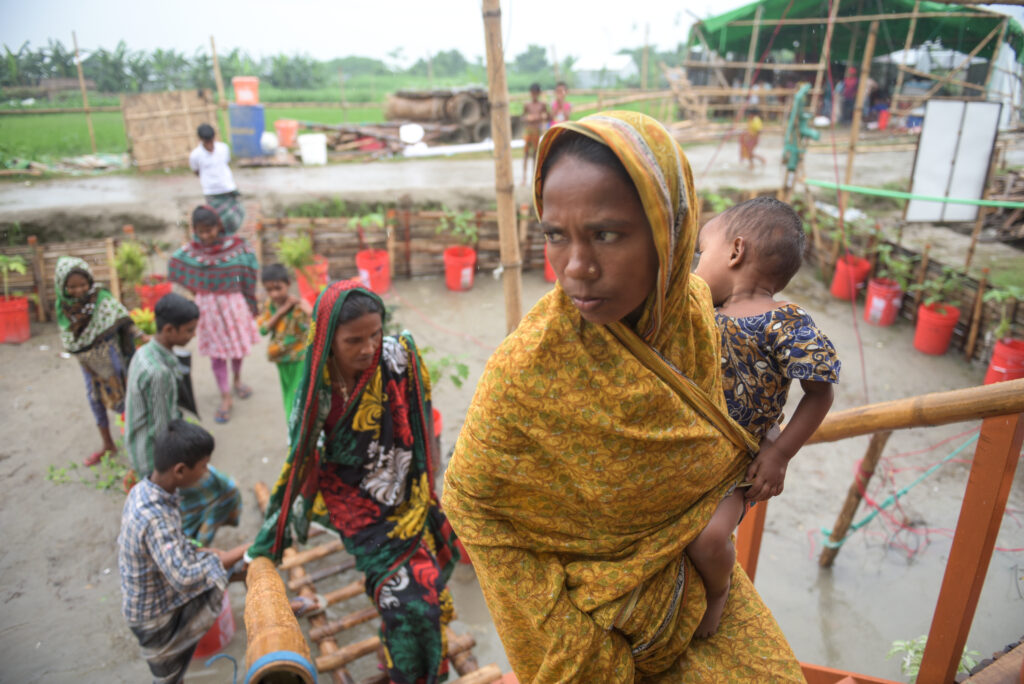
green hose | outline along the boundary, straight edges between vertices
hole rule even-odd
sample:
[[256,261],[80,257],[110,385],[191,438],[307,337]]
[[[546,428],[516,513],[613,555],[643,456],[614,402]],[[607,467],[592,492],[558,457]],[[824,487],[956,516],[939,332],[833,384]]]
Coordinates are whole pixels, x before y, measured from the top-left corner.
[[806,179],[804,184],[829,189],[836,189],[846,192],[908,200],[913,199],[926,201],[979,206],[1009,208],[1024,208],[1024,202],[1019,202],[996,200],[980,200],[957,198],[949,198],[918,195],[906,192],[858,186],[839,184],[832,182]]

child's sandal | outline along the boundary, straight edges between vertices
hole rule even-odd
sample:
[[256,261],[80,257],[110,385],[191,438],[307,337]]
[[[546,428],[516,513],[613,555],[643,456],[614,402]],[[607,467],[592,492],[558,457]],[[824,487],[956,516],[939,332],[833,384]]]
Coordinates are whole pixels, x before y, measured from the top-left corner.
[[225,424],[229,422],[231,415],[231,410],[229,409],[225,410],[225,409],[218,408],[215,413],[214,422],[220,424]]
[[253,391],[249,386],[243,384],[239,384],[234,386],[234,391],[237,397],[241,399],[248,399],[252,395]]

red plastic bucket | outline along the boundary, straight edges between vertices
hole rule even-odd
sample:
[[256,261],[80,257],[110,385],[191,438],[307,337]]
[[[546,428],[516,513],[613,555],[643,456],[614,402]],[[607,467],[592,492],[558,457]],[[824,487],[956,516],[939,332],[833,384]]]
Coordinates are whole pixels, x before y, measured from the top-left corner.
[[360,280],[363,286],[378,294],[385,294],[390,289],[390,270],[389,255],[387,250],[375,249],[357,251],[355,258]]
[[[328,279],[328,263],[327,259],[319,255],[315,255],[313,264],[302,269],[296,269],[296,276],[298,288],[301,297],[311,304],[315,303],[316,299],[320,292],[327,283]],[[305,276],[304,271],[312,278],[312,282]]]
[[902,302],[903,292],[898,283],[890,279],[873,278],[868,281],[867,288],[867,294],[864,309],[864,320],[870,324],[880,326],[889,326],[895,321]]
[[445,267],[445,278],[448,289],[455,291],[464,291],[472,288],[474,277],[476,254],[474,248],[462,246],[453,246],[445,249],[443,255]]
[[233,639],[235,632],[235,623],[231,609],[228,592],[224,590],[222,602],[222,611],[207,633],[200,639],[193,654],[193,659],[199,659],[207,657],[216,653],[225,647]]
[[154,310],[157,303],[161,298],[172,291],[172,284],[169,282],[159,282],[165,280],[163,276],[155,275],[150,277],[150,281],[156,281],[150,285],[141,284],[135,286],[135,291],[140,301],[140,308]]
[[1024,378],[1024,340],[1016,339],[1004,339],[996,342],[983,384],[991,384],[1003,381]]
[[557,276],[552,266],[551,265],[547,255],[548,251],[547,243],[545,241],[544,254],[544,276],[546,281],[553,283],[557,281]]
[[837,262],[834,276],[830,289],[831,294],[839,299],[849,301],[855,298],[857,289],[861,287],[866,279],[870,270],[870,262],[863,258],[848,254],[840,257]]
[[886,130],[890,120],[890,112],[887,108],[883,110],[879,111],[877,120],[878,126],[878,130]]
[[24,297],[15,297],[5,298],[0,295],[0,342],[7,343],[21,343],[27,341],[30,336],[30,328],[28,299]]
[[291,147],[295,146],[297,141],[298,121],[291,119],[277,119],[274,123],[275,130],[277,134],[279,147]]
[[960,309],[949,305],[937,304],[927,305],[923,304],[918,307],[918,316],[913,345],[915,349],[924,353],[934,355],[941,355],[946,353],[956,324],[960,315]]

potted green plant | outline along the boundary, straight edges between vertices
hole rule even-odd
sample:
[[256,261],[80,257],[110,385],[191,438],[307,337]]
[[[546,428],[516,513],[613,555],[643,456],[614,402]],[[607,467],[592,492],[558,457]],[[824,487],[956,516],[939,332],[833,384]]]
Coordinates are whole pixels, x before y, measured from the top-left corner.
[[877,276],[869,279],[864,309],[864,320],[872,325],[889,326],[895,321],[901,306],[904,294],[907,290],[911,276],[912,266],[911,261],[893,254],[894,245],[887,243],[879,243],[875,250],[879,267]]
[[992,354],[984,381],[984,385],[1007,380],[1024,378],[1024,340],[1012,337],[1011,303],[1024,300],[1024,286],[1009,286],[990,290],[983,297],[983,302],[994,302],[1000,305],[1000,321],[994,332],[995,341]]
[[365,287],[379,294],[386,293],[390,287],[390,263],[388,251],[384,249],[374,249],[367,246],[363,229],[385,228],[387,224],[387,219],[383,210],[364,214],[353,219],[359,236],[360,248],[355,258],[360,280]]
[[10,273],[26,274],[27,266],[23,257],[16,255],[12,256],[0,254],[0,268],[3,280],[3,299],[0,303],[0,342],[9,343],[21,343],[30,338],[30,332],[28,298],[23,296],[11,296],[9,288]]
[[436,234],[448,233],[456,239],[458,244],[445,248],[443,257],[445,266],[446,284],[450,290],[459,291],[472,289],[477,254],[475,248],[470,246],[477,242],[479,232],[474,213],[470,211],[456,212],[442,205],[443,214],[439,218]]
[[941,355],[947,351],[955,327],[960,317],[960,309],[950,303],[954,294],[962,285],[962,276],[952,268],[944,267],[941,275],[910,286],[910,291],[920,291],[924,293],[924,299],[918,308],[914,340],[914,348],[926,354]]
[[312,239],[307,235],[299,235],[295,237],[282,237],[276,244],[276,249],[281,263],[295,271],[300,296],[311,304],[315,303],[317,297],[328,281],[328,262],[326,258],[313,254]]

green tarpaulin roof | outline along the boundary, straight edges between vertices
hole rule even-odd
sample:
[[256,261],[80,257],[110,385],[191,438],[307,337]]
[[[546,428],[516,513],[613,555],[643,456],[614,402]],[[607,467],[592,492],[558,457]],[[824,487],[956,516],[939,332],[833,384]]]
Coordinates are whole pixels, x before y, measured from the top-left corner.
[[[828,0],[762,0],[702,21],[699,25],[711,49],[722,55],[732,51],[735,61],[746,60],[753,26],[729,26],[730,22],[755,19],[758,6],[763,8],[755,59],[759,59],[767,47],[800,51],[793,43],[805,45],[807,55],[816,57],[821,51],[826,32],[829,8]],[[920,2],[919,13],[950,13],[969,12],[988,15],[984,17],[945,16],[918,17],[912,44],[917,47],[926,41],[940,41],[943,46],[965,53],[971,52],[1004,19],[1009,19],[1005,39],[1015,51],[1018,61],[1024,61],[1024,30],[1014,19],[981,8],[926,1]],[[831,53],[833,62],[846,60],[852,38],[857,37],[853,63],[860,64],[870,22],[835,23]],[[834,0],[840,2],[838,16],[911,14],[915,0]],[[910,17],[880,21],[875,50],[875,57],[903,49],[910,25]],[[821,23],[805,25],[783,25],[772,40],[778,21],[785,14],[786,19],[805,18],[821,18]],[[977,55],[988,60],[992,56],[996,41],[994,37]],[[697,44],[697,36],[691,35],[691,44]]]

